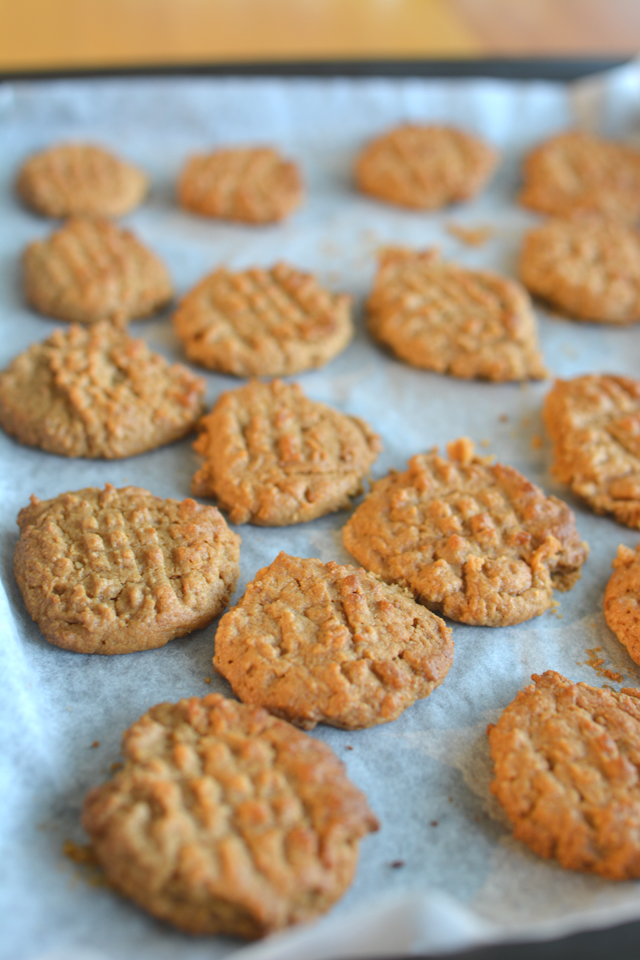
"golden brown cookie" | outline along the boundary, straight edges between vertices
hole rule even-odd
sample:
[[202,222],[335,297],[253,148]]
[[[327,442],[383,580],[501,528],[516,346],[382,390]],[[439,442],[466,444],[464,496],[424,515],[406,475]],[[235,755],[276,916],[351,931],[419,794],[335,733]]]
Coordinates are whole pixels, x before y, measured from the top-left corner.
[[37,212],[47,216],[61,218],[81,215],[112,217],[123,215],[140,204],[148,189],[147,177],[143,172],[99,146],[79,143],[66,143],[53,146],[30,157],[21,168],[16,183],[17,191],[26,204]]
[[527,293],[519,284],[500,275],[486,271],[471,271],[456,265],[442,262],[437,250],[415,251],[399,248],[388,248],[382,252],[377,277],[367,303],[367,322],[372,335],[402,360],[417,367],[464,378],[479,378],[497,381],[539,379],[547,376],[538,345],[536,321]]
[[41,501],[33,495],[30,506],[21,510],[17,519],[22,533],[14,555],[14,572],[28,611],[50,643],[78,653],[119,654],[155,648],[206,625],[225,609],[237,583],[240,537],[231,532],[217,509],[188,500],[161,499],[138,487],[115,489],[108,483],[104,490],[89,488]]
[[346,891],[356,870],[359,839],[379,827],[363,795],[347,778],[344,767],[328,746],[261,710],[215,695],[155,705],[123,735],[124,768],[86,796],[82,820],[111,885],[157,917],[191,934],[223,933],[252,938],[321,915]]
[[361,191],[391,203],[416,209],[433,209],[474,197],[483,187],[495,168],[498,159],[496,152],[476,137],[451,127],[405,124],[378,137],[367,144],[358,156],[355,167],[355,182]]
[[614,571],[607,584],[604,597],[604,610],[606,621],[619,640],[627,649],[631,657],[636,663],[640,663],[640,544],[637,544],[635,551],[623,545],[619,546],[617,555],[613,562]]
[[313,276],[280,262],[270,269],[256,268],[237,273],[220,268],[200,282],[183,300],[173,318],[175,329],[190,360],[210,369],[242,377],[257,376],[283,376],[322,366],[331,360],[345,348],[353,336],[350,295],[332,293],[321,286]]
[[90,323],[104,319],[123,322],[154,313],[171,299],[172,289],[167,269],[159,258],[145,247],[130,231],[118,228],[108,220],[82,217],[70,220],[46,239],[33,242],[26,249],[23,256],[23,280],[26,299],[39,312],[61,319],[83,323]]
[[205,382],[181,364],[169,365],[163,357],[152,352],[142,340],[135,340],[108,320],[85,327],[71,325],[66,331],[56,330],[45,342],[33,344],[0,373],[0,426],[22,443],[64,456],[114,459],[141,453],[174,441],[192,431],[204,408]]
[[581,683],[574,684],[553,670],[534,677],[534,685],[520,691],[496,724],[487,728],[496,775],[491,787],[514,826],[514,835],[542,857],[557,859],[564,868],[596,873],[608,879],[640,878],[640,691],[600,689]]
[[236,606],[224,615],[216,632],[214,666],[229,681],[235,694],[244,702],[255,705],[308,730],[320,722],[346,729],[358,729],[394,720],[417,700],[428,696],[443,681],[453,662],[451,631],[442,620],[414,601],[409,591],[384,583],[372,574],[353,566],[294,557],[281,552],[271,565],[259,571]]
[[299,386],[278,380],[266,384],[255,380],[238,389],[223,393],[210,413],[199,422],[200,435],[193,447],[205,457],[205,462],[193,478],[192,491],[195,495],[212,497],[228,512],[233,523],[249,522],[261,525],[285,525],[304,522],[349,506],[351,497],[362,491],[362,481],[381,449],[380,439],[362,419],[349,416],[306,397]]
[[303,196],[302,178],[296,164],[282,157],[275,149],[268,147],[222,148],[206,155],[197,155],[188,159],[179,177],[178,196],[180,204],[188,210],[206,216],[234,221],[259,224],[281,221],[301,204]]
[[560,217],[566,217],[578,211],[598,212],[628,223],[635,223],[640,216],[640,151],[622,143],[611,141],[581,131],[569,131],[558,135],[537,146],[525,159],[523,167],[524,185],[519,197],[520,203],[535,210]]
[[405,472],[393,472],[373,485],[372,490],[350,518],[343,531],[345,546],[362,565],[387,581],[408,585],[418,601],[437,613],[468,624],[494,626],[514,625],[543,613],[551,603],[553,589],[568,590],[575,584],[589,549],[576,532],[573,513],[561,500],[545,494],[514,469],[474,455],[473,443],[464,437],[448,445],[448,460],[434,451],[412,457]]
[[519,262],[519,277],[529,291],[575,319],[622,324],[640,321],[640,232],[620,222],[596,216],[582,215],[567,219],[551,219],[525,234]]
[[640,382],[627,377],[595,374],[580,376],[567,381],[558,380],[545,399],[543,417],[547,432],[553,443],[553,474],[587,502],[596,513],[611,513],[619,522],[640,529]]

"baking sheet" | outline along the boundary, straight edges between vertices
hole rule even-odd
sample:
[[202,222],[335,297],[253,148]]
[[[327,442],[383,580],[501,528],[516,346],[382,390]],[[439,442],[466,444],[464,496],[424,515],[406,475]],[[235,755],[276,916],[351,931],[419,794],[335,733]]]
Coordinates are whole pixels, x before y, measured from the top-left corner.
[[[21,158],[57,139],[99,140],[142,166],[152,177],[149,201],[123,221],[167,261],[179,296],[220,262],[234,269],[283,259],[316,272],[324,283],[355,296],[357,335],[346,351],[326,368],[296,377],[310,397],[367,419],[383,437],[384,450],[373,470],[375,478],[404,465],[409,456],[463,435],[571,504],[591,552],[579,585],[559,598],[559,609],[513,628],[489,629],[452,624],[456,648],[453,668],[441,688],[390,724],[348,733],[321,726],[313,734],[332,745],[382,823],[381,831],[363,841],[357,878],[343,899],[323,921],[248,946],[229,938],[188,938],[158,923],[99,883],[62,853],[65,842],[86,843],[78,816],[86,790],[108,777],[124,729],[154,703],[230,689],[211,669],[216,624],[158,650],[111,658],[73,654],[48,645],[26,613],[12,575],[17,513],[33,492],[42,499],[90,485],[135,483],[158,495],[184,498],[199,460],[188,439],[145,455],[118,462],[68,460],[21,446],[0,434],[0,509],[2,577],[0,639],[3,822],[2,955],[13,960],[199,960],[237,954],[239,960],[284,960],[428,952],[510,937],[557,936],[575,929],[640,917],[640,890],[635,882],[616,884],[563,870],[517,843],[489,789],[491,770],[485,730],[533,673],[553,668],[576,680],[601,684],[591,650],[624,679],[617,686],[638,685],[640,673],[604,622],[601,598],[619,542],[634,547],[638,534],[590,512],[551,479],[539,408],[549,385],[469,383],[406,367],[378,348],[363,330],[362,303],[375,273],[375,252],[381,245],[439,246],[445,256],[469,267],[490,267],[512,276],[522,232],[538,218],[514,204],[520,157],[537,140],[576,124],[631,141],[638,138],[640,67],[634,64],[573,86],[531,81],[388,79],[144,78],[6,84],[0,90],[0,367],[56,325],[25,308],[20,285],[19,254],[26,243],[51,231],[53,225],[18,206],[11,187]],[[500,169],[482,198],[456,208],[427,214],[394,209],[354,193],[350,172],[355,152],[371,135],[404,120],[453,123],[482,135],[503,153]],[[175,177],[187,154],[220,144],[271,142],[301,163],[307,186],[306,205],[283,225],[253,228],[198,219],[176,208]],[[614,329],[574,322],[537,310],[547,366],[558,376],[604,371],[638,376],[640,328]],[[293,554],[350,562],[341,540],[346,512],[283,530],[242,526],[240,596],[253,574],[283,549]],[[166,313],[131,327],[170,359],[184,359]],[[489,240],[479,248],[466,245],[446,230],[449,224],[490,228]],[[240,381],[206,372],[209,402]]]

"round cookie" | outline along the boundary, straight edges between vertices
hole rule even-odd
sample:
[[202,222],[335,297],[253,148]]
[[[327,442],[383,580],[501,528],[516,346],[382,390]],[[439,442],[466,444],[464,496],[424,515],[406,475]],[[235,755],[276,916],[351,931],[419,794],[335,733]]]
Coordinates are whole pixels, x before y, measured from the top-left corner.
[[343,765],[328,746],[261,710],[212,694],[153,707],[123,735],[124,766],[113,778],[89,793],[83,806],[83,824],[111,885],[152,914],[190,934],[226,934],[254,938],[324,913],[346,891],[356,870],[359,839],[379,827],[362,793],[348,780]]
[[280,262],[270,269],[256,268],[237,273],[220,268],[200,282],[183,300],[173,318],[175,329],[190,360],[213,370],[242,377],[289,375],[322,366],[339,354],[352,339],[351,298],[345,294],[335,294],[321,287],[313,276]]
[[565,591],[575,584],[588,551],[576,532],[573,513],[561,500],[546,495],[513,468],[475,456],[472,442],[464,437],[448,445],[448,460],[436,451],[412,457],[405,472],[394,472],[377,482],[343,529],[344,545],[362,565],[387,581],[408,585],[418,601],[439,614],[471,625],[510,626],[542,614],[551,604],[553,588]]
[[64,456],[115,459],[151,450],[180,438],[193,430],[204,409],[205,382],[181,364],[169,365],[163,357],[152,352],[142,340],[135,340],[108,320],[85,327],[71,325],[66,331],[56,330],[45,342],[33,344],[0,373],[0,426],[22,443]]
[[640,543],[634,551],[623,545],[619,546],[617,555],[613,562],[614,571],[607,584],[604,597],[604,610],[606,622],[622,644],[626,647],[632,659],[640,665]]
[[615,691],[571,682],[554,671],[532,676],[535,684],[520,691],[496,724],[487,728],[496,775],[491,787],[513,824],[515,837],[528,845],[538,856],[557,859],[564,868],[595,873],[608,879],[621,880],[640,877],[640,703],[638,690]]
[[566,217],[580,211],[598,212],[627,223],[635,223],[640,216],[640,151],[622,143],[611,141],[581,131],[568,131],[545,141],[530,152],[524,161],[523,170],[524,185],[519,197],[520,203],[537,211],[559,217]]
[[474,197],[484,186],[496,166],[497,154],[480,139],[452,127],[405,124],[378,137],[367,144],[358,156],[355,167],[355,180],[360,191],[391,203],[419,210],[435,209]]
[[457,265],[442,262],[437,250],[415,251],[399,248],[388,248],[382,252],[377,276],[367,303],[367,322],[371,334],[403,361],[417,367],[463,378],[477,378],[499,381],[539,379],[547,376],[538,345],[536,320],[526,291],[514,281],[487,271],[471,271]]
[[576,319],[618,324],[640,321],[640,232],[626,225],[610,219],[583,215],[567,219],[551,219],[526,233],[520,255],[519,274],[521,280],[531,293],[543,299]]
[[192,491],[195,495],[213,497],[229,514],[232,522],[280,526],[308,521],[331,512],[349,507],[351,498],[362,491],[362,481],[381,449],[380,439],[361,418],[349,416],[306,397],[299,386],[278,380],[266,383],[254,380],[239,389],[223,393],[212,410],[198,425],[201,432],[193,447],[206,458],[193,480]]
[[384,583],[372,574],[352,566],[293,557],[281,552],[271,565],[259,571],[236,606],[223,616],[216,632],[214,666],[229,682],[241,701],[266,708],[271,713],[310,730],[320,721],[344,729],[358,729],[394,720],[415,701],[428,696],[443,681],[453,662],[451,631],[439,617],[415,603],[409,591]]
[[23,256],[23,280],[26,299],[39,312],[56,318],[83,323],[90,323],[104,319],[123,322],[154,313],[171,299],[172,289],[168,272],[161,260],[140,243],[130,231],[119,228],[106,219],[73,218],[47,238],[33,242],[26,249]]
[[28,611],[50,643],[78,653],[117,654],[156,648],[207,624],[225,609],[239,579],[239,537],[229,530],[218,509],[188,500],[161,499],[138,487],[115,489],[108,483],[103,491],[94,487],[63,494],[43,502],[32,495],[30,506],[21,510],[17,519],[22,533],[14,555],[14,573]]
[[570,486],[574,493],[583,498],[596,513],[613,515],[618,522],[640,529],[640,381],[620,376],[594,374],[581,376],[565,381],[557,380],[545,399],[543,410],[544,424],[553,445],[552,472],[559,481]]
[[148,191],[147,177],[143,172],[99,146],[80,143],[65,143],[53,146],[30,157],[21,168],[16,183],[17,192],[26,204],[38,213],[51,217],[62,218],[80,215],[114,217],[123,215],[139,205]]
[[255,224],[271,223],[282,220],[301,204],[303,196],[303,185],[299,170],[295,163],[284,158],[275,149],[268,147],[222,148],[206,155],[197,155],[188,159],[180,175],[178,183],[178,196],[180,204],[186,209],[205,216]]

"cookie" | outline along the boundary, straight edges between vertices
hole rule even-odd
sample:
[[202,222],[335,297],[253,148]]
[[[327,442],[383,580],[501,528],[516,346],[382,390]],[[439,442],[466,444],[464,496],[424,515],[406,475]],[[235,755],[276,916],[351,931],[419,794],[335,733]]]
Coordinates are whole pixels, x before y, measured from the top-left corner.
[[60,319],[84,323],[107,319],[123,322],[155,313],[171,299],[172,289],[167,269],[158,257],[148,250],[130,231],[119,228],[106,219],[73,218],[47,238],[30,243],[23,256],[23,280],[26,299],[39,312]]
[[632,690],[615,691],[570,681],[554,671],[532,676],[535,685],[521,690],[496,723],[487,729],[496,773],[491,788],[513,824],[515,837],[528,845],[538,856],[557,859],[564,868],[595,873],[608,879],[624,880],[640,876],[640,691]]
[[640,529],[640,381],[620,376],[594,374],[581,376],[566,381],[558,380],[545,399],[543,417],[546,429],[553,445],[552,472],[559,481],[570,486],[574,493],[583,498],[596,513],[613,515],[618,522]]
[[429,210],[470,199],[480,192],[493,172],[498,160],[496,152],[476,137],[451,127],[405,124],[379,136],[364,147],[357,159],[355,167],[355,180],[359,190],[387,202],[419,210]]
[[198,425],[201,432],[193,447],[205,457],[205,463],[193,478],[192,491],[195,495],[215,498],[219,506],[228,511],[232,522],[276,526],[304,522],[350,506],[350,497],[362,492],[362,481],[381,449],[380,439],[364,421],[307,398],[299,386],[278,380],[266,384],[255,380],[238,389],[223,393],[212,410]]
[[178,183],[178,198],[181,205],[192,212],[210,217],[255,224],[273,223],[284,219],[301,204],[303,197],[303,184],[299,170],[295,163],[284,158],[275,149],[268,147],[222,148],[206,155],[197,155],[188,159],[180,175]]
[[447,445],[448,460],[436,451],[412,457],[405,472],[394,471],[376,483],[343,530],[344,544],[358,562],[387,581],[408,585],[417,600],[436,613],[473,625],[502,626],[516,624],[541,614],[550,606],[553,588],[566,591],[576,583],[589,548],[579,539],[572,512],[561,500],[545,494],[516,470],[475,455],[472,441],[462,438]]
[[378,273],[367,303],[367,321],[370,332],[399,358],[413,366],[463,378],[477,378],[499,381],[539,379],[547,376],[538,345],[536,320],[526,291],[514,281],[487,271],[471,271],[457,265],[442,262],[437,250],[415,251],[399,248],[388,248],[381,253]]
[[346,891],[356,870],[359,839],[379,827],[362,793],[348,780],[343,765],[328,746],[261,710],[214,695],[154,706],[123,735],[124,766],[111,780],[87,794],[82,821],[111,885],[155,916],[191,934],[223,933],[252,938],[321,915]]
[[606,622],[622,644],[626,647],[632,659],[640,665],[640,544],[633,550],[621,544],[613,563],[613,572],[606,586],[604,598],[604,610]]
[[148,183],[146,175],[136,167],[120,159],[101,147],[82,143],[65,143],[53,146],[30,157],[21,168],[16,183],[17,192],[25,203],[35,211],[45,216],[63,218],[79,215],[103,217],[115,217],[123,215],[139,205],[147,193]]
[[21,443],[64,456],[114,459],[141,453],[169,443],[191,432],[204,409],[205,381],[180,364],[169,365],[163,357],[152,352],[142,340],[135,340],[108,320],[85,327],[71,325],[66,331],[56,330],[45,342],[33,344],[0,373],[0,426]]
[[118,654],[156,648],[207,624],[225,609],[239,579],[239,537],[231,532],[217,509],[188,500],[161,499],[138,487],[115,488],[107,483],[104,490],[89,488],[42,501],[32,495],[30,506],[21,510],[17,518],[21,533],[14,557],[14,572],[28,612],[51,644],[79,653]]
[[229,610],[219,623],[215,641],[214,667],[229,681],[235,694],[245,703],[265,707],[270,713],[310,730],[319,722],[345,729],[359,729],[394,720],[418,699],[429,696],[446,676],[453,662],[451,631],[441,619],[415,602],[409,592],[352,566],[293,557],[281,552],[271,565],[259,571],[236,606]]
[[567,219],[551,219],[525,234],[519,262],[519,277],[529,291],[575,319],[617,324],[624,324],[640,321],[640,232],[625,224],[596,216],[582,215]]
[[351,316],[351,297],[345,294],[335,294],[323,288],[311,274],[304,273],[280,262],[270,269],[254,268],[237,273],[220,268],[200,282],[183,300],[173,318],[176,332],[190,360],[209,369],[242,377],[259,376],[285,376],[322,366],[339,354],[351,340],[354,331]]
[[529,153],[523,164],[523,188],[519,197],[520,203],[537,211],[559,217],[566,217],[580,211],[598,212],[628,223],[635,223],[640,216],[640,151],[622,143],[611,141],[581,131],[569,131],[558,135],[542,143]]

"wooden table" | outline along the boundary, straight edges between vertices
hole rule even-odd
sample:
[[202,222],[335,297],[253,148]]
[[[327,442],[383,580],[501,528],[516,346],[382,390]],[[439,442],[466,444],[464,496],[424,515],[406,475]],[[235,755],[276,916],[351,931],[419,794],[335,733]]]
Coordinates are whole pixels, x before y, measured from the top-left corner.
[[284,60],[474,57],[543,55],[570,56],[601,55],[628,56],[640,51],[640,4],[635,0],[0,0],[0,71],[39,70]]

